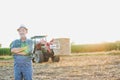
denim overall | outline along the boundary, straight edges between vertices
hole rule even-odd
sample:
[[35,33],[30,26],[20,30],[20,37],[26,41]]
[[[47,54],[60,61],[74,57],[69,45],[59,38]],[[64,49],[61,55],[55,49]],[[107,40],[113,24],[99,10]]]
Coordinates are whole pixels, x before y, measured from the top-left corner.
[[24,55],[13,54],[14,60],[14,74],[15,80],[24,80],[22,79],[27,80],[32,80],[32,58],[33,44],[32,40],[28,39],[25,39],[27,40],[23,42],[19,39],[18,39],[14,41],[13,41],[10,47],[11,49],[14,48],[19,48],[24,47],[23,44],[27,45],[28,49],[27,51],[28,51],[27,55],[23,56]]

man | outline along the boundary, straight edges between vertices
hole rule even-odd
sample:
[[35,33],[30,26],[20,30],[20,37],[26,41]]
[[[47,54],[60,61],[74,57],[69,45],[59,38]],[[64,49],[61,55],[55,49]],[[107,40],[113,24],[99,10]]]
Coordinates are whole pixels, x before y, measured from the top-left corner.
[[33,44],[32,40],[28,39],[27,40],[26,34],[28,33],[28,29],[26,27],[22,26],[17,29],[17,30],[20,36],[20,39],[18,39],[12,42],[10,47],[11,49],[12,54],[13,52],[14,60],[14,72],[15,80],[24,80],[22,79],[27,80],[32,80],[32,59],[31,61],[32,58]]

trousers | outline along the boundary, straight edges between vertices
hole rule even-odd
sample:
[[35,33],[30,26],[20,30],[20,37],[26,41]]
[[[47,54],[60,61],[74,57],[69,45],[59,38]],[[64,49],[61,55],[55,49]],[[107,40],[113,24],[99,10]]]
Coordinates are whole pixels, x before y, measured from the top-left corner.
[[32,80],[32,70],[33,72],[32,67],[31,63],[26,63],[28,64],[22,63],[15,63],[14,66],[14,74],[15,80]]

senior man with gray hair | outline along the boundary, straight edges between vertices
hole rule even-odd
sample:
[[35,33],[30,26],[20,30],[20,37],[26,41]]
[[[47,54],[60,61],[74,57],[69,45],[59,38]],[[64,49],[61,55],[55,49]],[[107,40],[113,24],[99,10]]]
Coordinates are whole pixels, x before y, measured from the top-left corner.
[[27,40],[26,34],[28,33],[28,29],[24,26],[20,26],[17,30],[20,36],[20,39],[17,39],[12,42],[10,46],[11,50],[12,54],[13,52],[14,60],[14,74],[15,80],[24,80],[22,79],[27,80],[32,80],[32,57],[31,57],[33,49],[33,44],[32,40],[28,39]]

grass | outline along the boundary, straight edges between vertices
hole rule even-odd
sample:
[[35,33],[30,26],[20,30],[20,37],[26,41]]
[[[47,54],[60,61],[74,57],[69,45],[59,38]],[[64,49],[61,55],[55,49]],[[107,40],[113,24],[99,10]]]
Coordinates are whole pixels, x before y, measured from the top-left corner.
[[72,53],[71,56],[97,56],[102,55],[106,55],[105,52],[93,52],[91,53]]
[[13,56],[0,56],[0,60],[9,60],[13,59]]
[[94,52],[82,53],[72,53],[69,55],[59,55],[63,57],[65,56],[66,58],[66,56],[70,57],[77,56],[105,56],[116,55],[120,55],[120,51],[111,51],[107,52],[103,51],[105,52]]
[[107,52],[108,55],[120,55],[120,51],[114,50]]
[[[68,57],[81,56],[100,56],[109,55],[107,56],[112,55],[120,55],[120,51],[112,50],[114,51],[104,52],[96,52],[82,53],[71,53],[70,55],[59,55],[62,57],[67,57],[68,56]],[[13,56],[0,56],[0,60],[9,60],[13,59]]]

